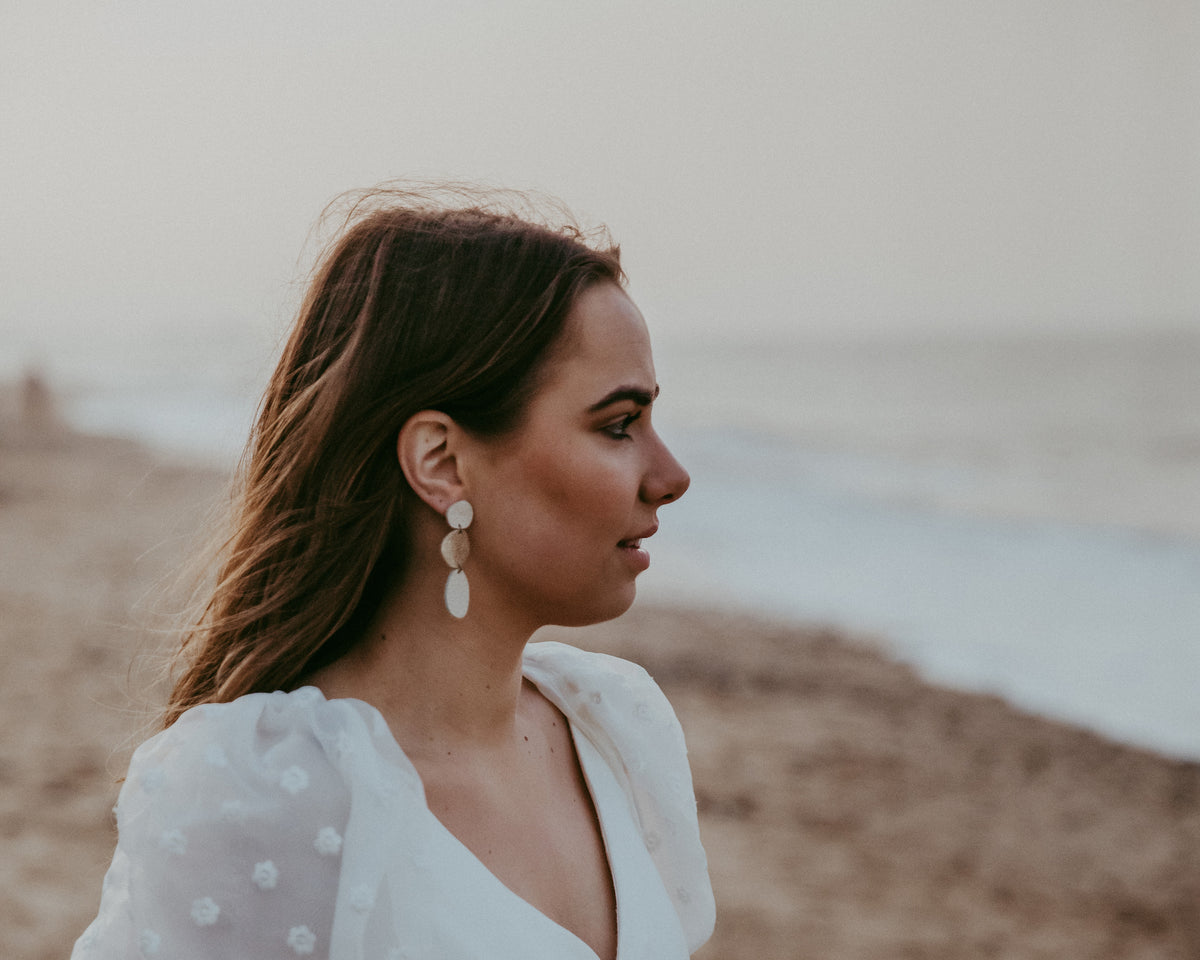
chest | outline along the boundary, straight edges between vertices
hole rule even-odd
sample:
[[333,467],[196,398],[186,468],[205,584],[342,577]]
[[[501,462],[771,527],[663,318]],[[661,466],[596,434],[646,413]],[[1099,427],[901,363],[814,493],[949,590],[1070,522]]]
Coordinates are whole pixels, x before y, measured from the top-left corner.
[[431,777],[426,780],[426,798],[431,812],[487,873],[528,906],[585,943],[603,960],[616,958],[617,931],[615,890],[601,822],[575,751],[568,740],[551,755],[553,761],[532,764],[504,779],[464,783],[461,777]]

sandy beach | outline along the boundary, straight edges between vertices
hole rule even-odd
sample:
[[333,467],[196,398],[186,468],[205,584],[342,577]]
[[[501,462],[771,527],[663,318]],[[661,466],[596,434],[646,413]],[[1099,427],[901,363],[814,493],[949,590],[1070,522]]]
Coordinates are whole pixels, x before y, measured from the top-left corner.
[[[580,631],[545,631],[548,636],[630,657],[645,665],[671,697],[687,733],[719,914],[716,936],[700,955],[707,960],[749,958],[1200,958],[1200,765],[1168,759],[1014,709],[996,698],[940,689],[862,643],[826,628],[761,621],[739,612],[637,607],[618,621]],[[222,497],[225,479],[217,473],[169,462],[129,442],[80,436],[65,429],[20,430],[9,402],[0,426],[0,703],[6,733],[0,751],[0,825],[7,854],[0,862],[0,956],[13,960],[63,958],[94,913],[114,840],[111,811],[129,753],[152,728],[157,702],[153,681],[179,595],[172,582]]]

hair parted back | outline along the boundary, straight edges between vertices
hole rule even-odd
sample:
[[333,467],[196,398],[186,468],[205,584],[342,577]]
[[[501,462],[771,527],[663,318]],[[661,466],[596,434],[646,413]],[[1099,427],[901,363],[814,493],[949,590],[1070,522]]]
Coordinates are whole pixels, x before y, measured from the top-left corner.
[[498,436],[515,427],[539,382],[539,372],[579,293],[598,280],[624,281],[617,250],[602,231],[594,238],[584,233],[562,207],[510,192],[441,184],[416,189],[387,187],[348,195],[325,212],[323,223],[345,208],[337,236],[319,260],[295,324],[262,401],[235,487],[232,532],[221,548],[212,595],[183,636],[178,658],[182,664],[162,721],[166,727],[193,705],[231,700],[246,693],[292,688],[305,674],[338,658],[356,642],[397,571],[404,569],[406,546],[402,504],[412,493],[396,460],[397,432],[414,412],[439,409],[479,436]]

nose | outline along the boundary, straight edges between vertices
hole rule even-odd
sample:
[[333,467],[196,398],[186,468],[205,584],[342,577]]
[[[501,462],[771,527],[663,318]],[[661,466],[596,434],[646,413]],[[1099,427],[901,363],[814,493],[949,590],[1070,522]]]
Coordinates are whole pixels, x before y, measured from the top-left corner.
[[688,472],[670,451],[662,440],[656,436],[655,457],[642,483],[641,497],[644,501],[656,505],[675,501],[683,495],[690,485],[690,476]]

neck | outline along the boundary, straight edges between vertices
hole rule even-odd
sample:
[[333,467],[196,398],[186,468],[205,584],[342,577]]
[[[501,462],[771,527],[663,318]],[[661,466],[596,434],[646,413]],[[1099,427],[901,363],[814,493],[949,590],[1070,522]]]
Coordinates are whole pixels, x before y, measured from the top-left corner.
[[515,743],[522,692],[522,654],[533,628],[489,604],[486,597],[473,597],[467,617],[457,621],[446,611],[441,597],[446,573],[444,565],[422,574],[414,571],[388,595],[362,639],[346,656],[316,673],[311,680],[329,697],[351,697],[364,700],[380,710],[406,753],[412,758],[440,759],[448,755],[501,748]]

